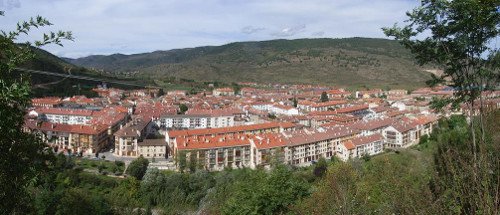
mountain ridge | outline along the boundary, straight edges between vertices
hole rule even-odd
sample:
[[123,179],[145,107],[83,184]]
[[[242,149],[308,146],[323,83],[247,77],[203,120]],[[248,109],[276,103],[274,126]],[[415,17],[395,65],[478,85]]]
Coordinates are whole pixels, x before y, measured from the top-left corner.
[[262,41],[236,42],[218,46],[207,46],[132,54],[93,55],[75,59],[67,59],[68,63],[104,71],[110,74],[140,79],[158,80],[160,84],[172,78],[180,78],[198,81],[211,81],[234,82],[246,81],[268,83],[293,83],[316,84],[368,86],[412,87],[423,86],[429,77],[429,73],[415,63],[413,56],[396,41],[392,40],[357,37],[353,38],[331,39],[327,38],[315,39],[274,40]]

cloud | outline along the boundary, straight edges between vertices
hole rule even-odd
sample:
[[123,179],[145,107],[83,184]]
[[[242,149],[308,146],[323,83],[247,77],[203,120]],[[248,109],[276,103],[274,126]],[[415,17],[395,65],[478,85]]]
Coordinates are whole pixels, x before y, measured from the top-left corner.
[[16,8],[20,8],[21,6],[21,4],[19,0],[0,0],[0,9],[10,10]]
[[241,29],[241,31],[242,33],[247,34],[251,34],[261,31],[266,29],[262,27],[247,26]]
[[315,36],[320,37],[324,35],[326,33],[323,31],[317,31],[319,32],[314,32],[310,35],[313,36]]
[[305,31],[306,27],[305,23],[300,25],[298,25],[290,27],[283,28],[281,31],[277,32],[271,33],[272,36],[281,37],[288,37],[293,36],[297,34]]
[[386,38],[380,28],[406,19],[405,13],[418,5],[420,1],[384,0],[310,0],[306,1],[290,0],[260,0],[256,1],[228,0],[187,0],[179,1],[151,0],[145,1],[127,0],[0,0],[0,10],[13,10],[0,19],[0,25],[4,31],[14,30],[17,22],[28,19],[33,16],[42,15],[55,25],[33,30],[28,36],[21,35],[18,42],[39,40],[43,33],[61,30],[73,31],[75,42],[63,42],[65,47],[51,46],[44,47],[47,51],[67,57],[78,57],[88,53],[101,54],[123,53],[128,54],[211,45],[221,45],[233,42],[270,40],[280,38],[294,39],[308,37],[342,38],[347,37],[365,37]]

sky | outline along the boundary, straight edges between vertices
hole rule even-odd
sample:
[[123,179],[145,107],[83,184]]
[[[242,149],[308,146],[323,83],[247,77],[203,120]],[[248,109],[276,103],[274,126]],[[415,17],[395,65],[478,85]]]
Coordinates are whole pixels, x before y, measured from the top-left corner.
[[98,54],[111,54],[118,53],[129,54],[212,45],[221,45],[233,42],[271,40],[276,39],[361,37],[386,38],[380,28],[390,26],[397,22],[401,23],[406,19],[405,13],[418,5],[419,0],[244,0],[80,0],[0,0],[0,10],[5,11],[5,16],[0,18],[0,30],[13,30],[17,22],[40,14],[55,25],[32,31],[29,36],[20,37],[19,42],[41,38],[42,33],[59,30],[72,31],[76,41],[64,41],[64,47],[52,45],[43,48],[58,56],[75,58]]

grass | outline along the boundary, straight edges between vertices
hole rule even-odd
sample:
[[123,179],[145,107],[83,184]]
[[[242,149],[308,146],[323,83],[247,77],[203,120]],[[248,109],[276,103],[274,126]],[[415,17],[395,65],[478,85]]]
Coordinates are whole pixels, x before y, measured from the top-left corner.
[[83,158],[76,158],[75,161],[75,165],[84,169],[89,170],[96,171],[100,173],[108,173],[117,175],[121,175],[124,171],[125,170],[125,166],[123,162],[117,161],[114,162],[106,160],[94,160]]

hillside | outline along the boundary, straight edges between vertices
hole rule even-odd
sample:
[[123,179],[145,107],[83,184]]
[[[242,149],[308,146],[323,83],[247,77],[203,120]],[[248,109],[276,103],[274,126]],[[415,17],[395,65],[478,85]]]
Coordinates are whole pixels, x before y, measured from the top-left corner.
[[347,86],[371,86],[412,87],[423,86],[429,75],[424,69],[415,64],[410,52],[405,49],[396,41],[381,39],[356,38],[346,39],[313,39],[279,40],[256,42],[240,42],[219,46],[211,46],[128,55],[116,54],[107,56],[99,55],[67,60],[76,65],[103,70],[107,72],[140,79],[159,80],[168,80],[173,77],[201,81],[211,81],[234,82],[245,81],[271,83],[277,82],[284,83],[314,83]]
[[[80,94],[91,96],[96,95],[91,89],[101,82],[67,78],[38,74],[31,74],[31,82],[34,96],[70,96]],[[20,67],[22,68],[45,71],[57,73],[77,75],[96,78],[106,80],[116,80],[116,77],[104,75],[79,66],[73,65],[46,51],[33,47],[32,50],[35,55],[34,59],[31,60]],[[119,86],[123,88],[128,86]],[[134,83],[138,83],[135,80]]]

